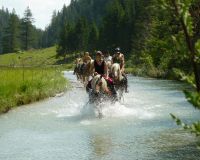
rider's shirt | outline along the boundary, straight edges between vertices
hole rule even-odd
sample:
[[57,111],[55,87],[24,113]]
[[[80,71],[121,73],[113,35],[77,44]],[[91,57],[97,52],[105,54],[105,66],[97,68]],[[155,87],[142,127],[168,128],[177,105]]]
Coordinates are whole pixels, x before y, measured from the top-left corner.
[[99,74],[103,75],[104,73],[105,61],[102,62],[100,66],[96,61],[95,59],[94,64],[95,72],[97,72]]
[[112,61],[112,56],[109,56],[104,58],[105,62]]

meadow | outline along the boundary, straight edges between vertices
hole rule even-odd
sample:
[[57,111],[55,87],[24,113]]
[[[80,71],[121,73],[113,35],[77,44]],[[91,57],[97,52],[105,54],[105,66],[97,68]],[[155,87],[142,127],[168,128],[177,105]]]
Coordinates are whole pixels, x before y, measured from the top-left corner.
[[24,67],[22,66],[31,67],[50,66],[52,66],[64,64],[67,69],[71,69],[73,66],[73,62],[75,58],[76,55],[74,54],[66,55],[65,59],[62,57],[57,57],[56,52],[56,46],[53,46],[53,47],[42,49],[34,49],[26,51],[20,51],[13,53],[4,54],[0,54],[0,66],[3,67]]
[[4,113],[8,111],[12,108],[17,106],[22,105],[41,100],[42,99],[53,96],[57,93],[61,92],[66,90],[69,85],[66,80],[62,74],[64,74],[60,71],[63,70],[58,67],[52,68],[48,68],[42,67],[44,68],[0,68],[0,113]]
[[0,57],[0,113],[8,112],[11,108],[22,105],[31,103],[49,97],[54,96],[58,93],[66,90],[70,86],[68,82],[64,77],[62,71],[65,70],[72,70],[73,66],[74,55],[67,55],[65,58],[56,56],[56,46],[54,46],[49,48],[25,51],[20,51],[15,53],[1,54]]

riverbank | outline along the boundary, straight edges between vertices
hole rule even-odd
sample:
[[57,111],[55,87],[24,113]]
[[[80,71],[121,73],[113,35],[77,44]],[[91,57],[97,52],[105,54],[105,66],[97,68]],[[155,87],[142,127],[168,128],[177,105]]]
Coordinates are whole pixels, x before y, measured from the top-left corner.
[[55,96],[57,93],[65,91],[69,86],[69,82],[65,79],[61,71],[62,71],[63,68],[58,67],[50,68],[51,67],[46,68],[42,67],[44,68],[1,68],[0,77],[0,114],[8,112],[11,108],[30,103],[41,100],[45,98]]
[[131,74],[135,76],[143,77],[147,77],[159,79],[176,80],[181,81],[179,80],[183,77],[180,76],[180,70],[175,68],[174,69],[165,71],[154,67],[153,68],[144,66],[132,66],[134,67],[129,67],[125,68],[126,73]]

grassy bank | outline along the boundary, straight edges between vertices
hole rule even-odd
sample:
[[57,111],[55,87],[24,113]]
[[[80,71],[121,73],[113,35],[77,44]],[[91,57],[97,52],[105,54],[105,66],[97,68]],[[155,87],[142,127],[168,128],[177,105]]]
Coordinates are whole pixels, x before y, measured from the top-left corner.
[[134,76],[147,77],[159,79],[165,79],[176,80],[180,80],[181,78],[179,72],[181,70],[174,68],[171,70],[163,70],[153,67],[147,67],[143,65],[144,66],[137,66],[129,67],[125,68],[126,73],[128,73],[134,75]]
[[31,67],[48,66],[59,65],[63,64],[64,65],[69,69],[69,68],[71,69],[73,65],[72,66],[74,58],[75,60],[75,55],[73,54],[66,55],[65,59],[62,57],[57,57],[56,54],[56,46],[54,46],[49,48],[43,49],[32,50],[26,51],[22,51],[14,53],[2,54],[0,54],[0,66],[19,67],[25,66],[27,67]]
[[66,79],[63,76],[60,68],[56,67],[56,68],[6,68],[0,68],[0,113],[4,113],[8,111],[12,108],[20,105],[27,104],[33,102],[38,101],[47,97],[53,96],[57,93],[61,92],[65,90],[68,83]]

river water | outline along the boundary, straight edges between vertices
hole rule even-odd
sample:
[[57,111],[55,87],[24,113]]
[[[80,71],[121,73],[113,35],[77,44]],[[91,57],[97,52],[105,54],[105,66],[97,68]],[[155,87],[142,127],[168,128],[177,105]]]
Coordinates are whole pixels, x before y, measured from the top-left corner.
[[71,80],[75,87],[63,95],[47,99],[41,102],[35,103],[14,109],[8,113],[0,116],[0,160],[137,160],[155,160],[172,159],[176,160],[189,159],[193,160],[200,159],[200,151],[196,146],[200,141],[192,135],[184,131],[174,123],[169,114],[172,113],[178,116],[185,122],[190,123],[200,117],[200,112],[192,107],[185,99],[182,91],[186,86],[177,82],[164,80],[147,79],[129,76],[129,93],[124,95],[124,102],[113,104],[105,104],[102,109],[103,118],[99,120],[95,107],[88,104],[88,97],[81,85],[77,82],[71,72],[64,72],[64,75]]

